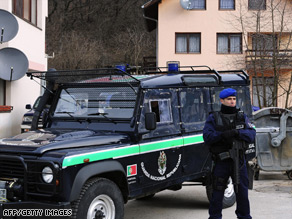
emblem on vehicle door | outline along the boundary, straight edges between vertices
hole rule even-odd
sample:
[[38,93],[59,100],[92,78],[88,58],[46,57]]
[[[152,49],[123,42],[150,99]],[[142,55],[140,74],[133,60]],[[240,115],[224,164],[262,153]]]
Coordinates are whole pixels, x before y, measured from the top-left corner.
[[158,171],[161,175],[165,175],[164,174],[166,170],[166,165],[167,159],[166,155],[164,151],[163,151],[159,153],[161,154],[160,155],[158,159]]

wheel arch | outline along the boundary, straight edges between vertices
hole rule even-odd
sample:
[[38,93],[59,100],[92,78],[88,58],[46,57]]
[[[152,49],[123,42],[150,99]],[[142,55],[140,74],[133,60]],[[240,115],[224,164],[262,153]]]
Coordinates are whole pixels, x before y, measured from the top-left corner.
[[124,199],[125,203],[127,202],[128,198],[129,191],[127,181],[126,175],[125,171],[123,167],[120,163],[116,161],[111,160],[109,161],[105,161],[101,162],[93,163],[84,167],[80,169],[76,176],[72,186],[71,192],[69,200],[71,202],[77,199],[78,198],[82,188],[85,183],[90,179],[96,177],[101,177],[106,178],[114,182],[119,188],[120,189]]

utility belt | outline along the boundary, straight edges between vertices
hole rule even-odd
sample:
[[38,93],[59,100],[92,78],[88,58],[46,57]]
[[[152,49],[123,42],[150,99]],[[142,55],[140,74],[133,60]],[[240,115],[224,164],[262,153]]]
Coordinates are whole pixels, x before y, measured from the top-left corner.
[[223,161],[224,160],[231,158],[231,156],[229,152],[224,152],[220,153],[216,155],[215,155],[217,160]]
[[[222,152],[218,154],[213,154],[212,156],[214,161],[223,161],[228,159],[232,159],[232,158],[229,152],[227,150],[226,152]],[[244,151],[242,150],[240,150],[240,155],[239,153],[240,159],[243,159],[244,153]]]
[[232,159],[229,152],[222,152],[218,154],[212,154],[212,159],[215,161],[221,161],[229,159]]

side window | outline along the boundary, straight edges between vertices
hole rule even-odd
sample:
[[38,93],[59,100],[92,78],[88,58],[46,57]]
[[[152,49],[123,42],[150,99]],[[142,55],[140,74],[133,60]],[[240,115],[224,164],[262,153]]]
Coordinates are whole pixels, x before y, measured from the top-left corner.
[[181,115],[183,127],[184,128],[186,132],[202,130],[204,126],[206,119],[208,115],[211,110],[210,105],[210,98],[209,89],[207,88],[186,88],[188,89],[184,89],[180,92],[181,110]]
[[157,123],[171,123],[172,121],[171,106],[171,102],[170,98],[168,99],[150,100],[150,110],[151,112],[155,112],[156,114]]
[[[156,137],[172,136],[180,133],[179,116],[178,105],[177,92],[173,89],[148,89],[150,90],[145,90],[141,112],[138,129],[140,133],[146,133],[141,138],[146,139]],[[145,112],[156,112],[157,125],[156,129],[149,132],[149,131],[145,129]]]
[[219,95],[222,90],[226,88],[224,87],[214,87],[216,88],[211,88],[211,92],[212,96],[211,94],[212,107],[212,111],[220,111],[221,107],[220,99]]

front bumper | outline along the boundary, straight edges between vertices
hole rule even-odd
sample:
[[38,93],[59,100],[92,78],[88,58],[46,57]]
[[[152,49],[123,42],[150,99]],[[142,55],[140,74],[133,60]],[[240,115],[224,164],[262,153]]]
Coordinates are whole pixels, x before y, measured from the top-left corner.
[[43,219],[55,218],[53,219],[60,218],[65,219],[70,218],[72,214],[72,210],[69,202],[56,203],[52,204],[52,203],[30,202],[29,201],[25,202],[0,202],[0,219],[9,219],[34,218],[38,219],[45,218]]

